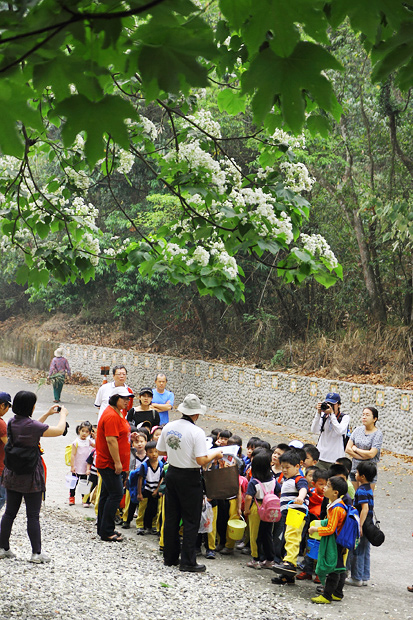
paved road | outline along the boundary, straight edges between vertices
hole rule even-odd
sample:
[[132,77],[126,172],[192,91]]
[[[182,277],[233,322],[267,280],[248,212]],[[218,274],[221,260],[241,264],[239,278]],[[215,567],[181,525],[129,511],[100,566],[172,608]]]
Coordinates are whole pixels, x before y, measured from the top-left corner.
[[[310,581],[288,588],[270,585],[270,571],[254,571],[245,567],[247,558],[237,553],[234,557],[220,557],[208,566],[208,570],[227,575],[230,570],[236,584],[236,576],[249,577],[255,588],[273,588],[275,594],[284,598],[294,610],[306,613],[308,618],[334,618],[341,617],[346,620],[377,619],[407,620],[412,618],[413,594],[407,593],[406,586],[413,584],[413,566],[411,560],[413,544],[412,533],[412,516],[413,464],[394,454],[384,454],[379,469],[379,481],[376,493],[376,507],[386,538],[385,544],[377,549],[372,549],[372,574],[371,585],[367,588],[346,587],[344,600],[340,604],[316,607],[309,601],[314,592],[314,586]],[[70,413],[68,417],[70,428],[67,437],[42,439],[48,471],[48,479],[46,505],[52,505],[59,509],[63,518],[73,520],[93,517],[93,511],[84,509],[79,505],[68,507],[68,491],[65,487],[64,477],[68,470],[64,463],[64,447],[74,439],[76,424],[86,419],[96,421],[96,410],[93,405],[96,388],[88,388],[66,385],[62,394],[64,403]],[[296,438],[313,441],[315,437],[304,431],[300,433],[295,429],[263,422],[259,427],[249,424],[247,419],[228,419],[223,411],[210,411],[202,420],[202,426],[208,431],[216,426],[226,427],[241,436],[245,444],[249,436],[257,434],[272,444]],[[0,390],[10,392],[12,396],[21,389],[36,391],[39,397],[34,415],[38,417],[52,405],[52,386],[42,386],[39,390],[33,381],[37,372],[10,364],[0,363]],[[158,543],[155,537],[148,536],[141,539],[142,548],[152,553]],[[127,536],[135,537],[134,530],[126,531]]]

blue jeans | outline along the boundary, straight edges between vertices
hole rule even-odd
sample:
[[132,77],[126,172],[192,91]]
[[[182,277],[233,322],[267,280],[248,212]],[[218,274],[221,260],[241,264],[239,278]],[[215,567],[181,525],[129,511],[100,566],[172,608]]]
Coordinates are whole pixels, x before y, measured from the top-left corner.
[[0,483],[0,511],[4,505],[6,501],[6,489]]
[[368,581],[370,578],[370,544],[366,537],[362,536],[359,544],[357,548],[354,552],[351,565],[351,576],[354,580],[361,581]]
[[123,496],[123,480],[122,473],[116,474],[114,470],[110,468],[98,469],[102,479],[102,484],[98,507],[97,528],[97,533],[102,539],[106,539],[114,534],[115,528],[115,516],[118,508]]

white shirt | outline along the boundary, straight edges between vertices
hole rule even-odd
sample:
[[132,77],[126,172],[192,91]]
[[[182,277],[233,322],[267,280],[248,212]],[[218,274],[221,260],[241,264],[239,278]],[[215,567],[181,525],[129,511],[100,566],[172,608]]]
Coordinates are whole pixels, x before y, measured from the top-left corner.
[[180,419],[169,423],[163,428],[162,433],[157,442],[157,449],[167,453],[168,463],[174,467],[181,468],[190,468],[192,469],[200,467],[196,461],[196,457],[206,456],[207,449],[205,432],[199,427],[185,419]]
[[[343,415],[340,424],[335,414],[331,414],[326,421],[323,432],[322,432],[318,441],[317,446],[320,452],[320,459],[327,462],[334,463],[337,459],[345,456],[343,437],[345,435],[350,422],[350,415]],[[316,411],[311,428],[311,433],[320,433],[322,420],[322,416]]]
[[[98,391],[95,402],[95,407],[99,407],[98,422],[103,412],[107,407],[109,403],[109,399],[112,391],[115,387],[115,382],[114,381],[101,385]],[[125,383],[124,387],[128,389],[128,387]]]

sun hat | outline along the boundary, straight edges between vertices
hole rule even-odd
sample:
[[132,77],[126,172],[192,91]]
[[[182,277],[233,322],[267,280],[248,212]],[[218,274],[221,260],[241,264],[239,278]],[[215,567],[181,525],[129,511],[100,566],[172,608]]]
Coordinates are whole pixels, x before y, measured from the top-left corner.
[[117,395],[117,396],[122,397],[127,397],[129,398],[134,397],[134,393],[129,392],[127,388],[123,386],[114,387],[110,395],[110,397]]
[[64,348],[61,347],[57,348],[54,352],[54,356],[57,357],[63,357],[63,349]]
[[202,415],[206,413],[207,407],[201,404],[199,397],[194,394],[190,394],[185,397],[183,402],[177,407],[177,410],[184,414],[189,416],[198,415]]

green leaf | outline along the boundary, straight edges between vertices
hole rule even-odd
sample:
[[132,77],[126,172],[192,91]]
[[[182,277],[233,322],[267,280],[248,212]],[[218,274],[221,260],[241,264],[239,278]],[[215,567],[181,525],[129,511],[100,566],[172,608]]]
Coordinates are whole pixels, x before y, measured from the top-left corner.
[[244,22],[248,19],[251,13],[253,4],[252,0],[220,0],[219,5],[222,12],[228,20],[233,27],[237,30],[241,27]]
[[306,124],[308,128],[312,135],[320,134],[322,137],[327,139],[329,135],[329,131],[331,130],[331,126],[327,117],[322,115],[311,114],[306,120]]
[[16,283],[22,285],[26,283],[28,279],[29,269],[27,265],[21,265],[17,270],[15,277]]
[[246,103],[246,97],[241,95],[239,91],[231,88],[226,88],[228,89],[218,91],[217,99],[218,107],[220,112],[226,111],[229,115],[235,115],[239,113],[245,113]]

